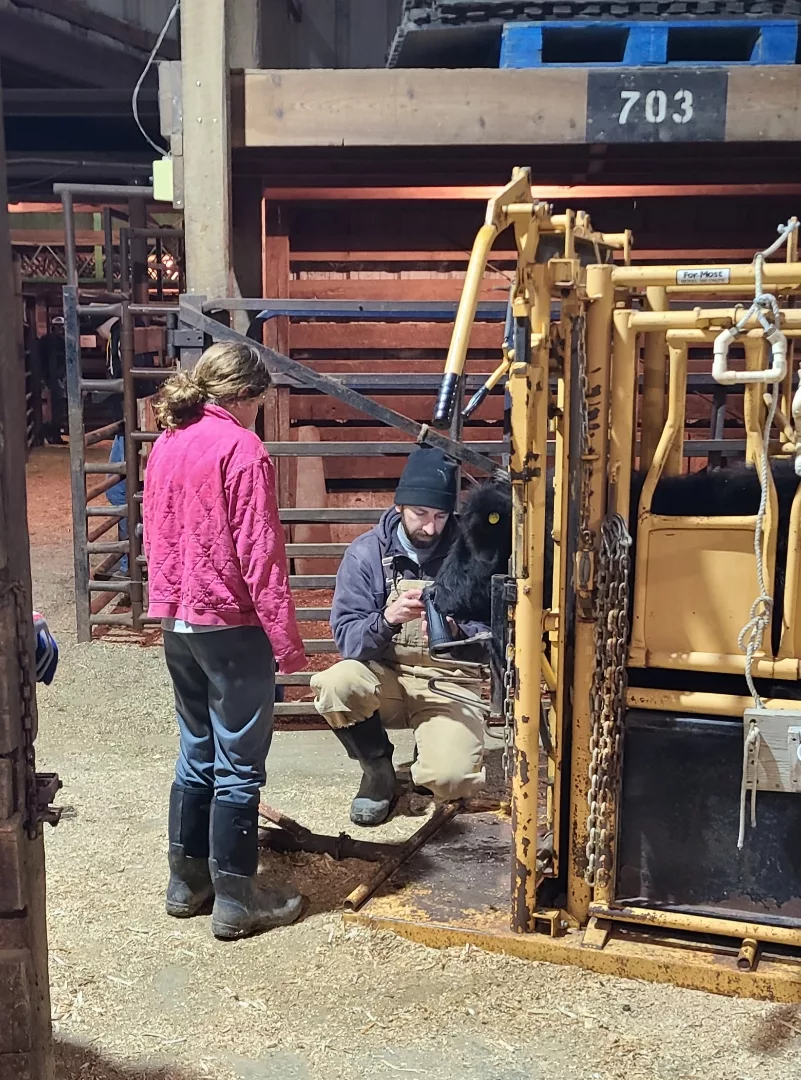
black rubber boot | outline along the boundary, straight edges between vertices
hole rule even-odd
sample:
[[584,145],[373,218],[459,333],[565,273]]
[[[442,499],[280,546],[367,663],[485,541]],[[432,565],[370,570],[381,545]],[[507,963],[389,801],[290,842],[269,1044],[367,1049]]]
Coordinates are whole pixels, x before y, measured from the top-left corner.
[[173,917],[186,918],[210,911],[214,893],[208,865],[209,849],[209,818],[212,793],[210,789],[189,789],[173,784],[170,795],[168,833],[169,837],[169,861],[170,875],[166,897],[166,912]]
[[369,719],[346,728],[332,729],[351,758],[359,762],[364,773],[358,792],[351,805],[350,818],[356,824],[363,826],[376,826],[386,821],[390,813],[395,794],[395,774],[392,761],[393,747],[380,720],[377,712]]
[[211,813],[211,855],[209,863],[215,894],[212,916],[212,932],[218,939],[229,940],[244,937],[257,932],[293,923],[301,913],[303,902],[302,895],[290,886],[262,887],[255,878],[258,862],[258,806],[239,806],[214,799]]

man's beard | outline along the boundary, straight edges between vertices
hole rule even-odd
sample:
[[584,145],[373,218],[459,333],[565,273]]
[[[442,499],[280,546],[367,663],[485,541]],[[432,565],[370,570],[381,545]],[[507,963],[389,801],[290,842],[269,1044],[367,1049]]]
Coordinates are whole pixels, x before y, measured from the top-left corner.
[[439,535],[430,536],[422,531],[418,531],[410,532],[406,525],[405,521],[402,521],[402,526],[407,537],[413,546],[418,549],[423,550],[432,548],[440,539]]

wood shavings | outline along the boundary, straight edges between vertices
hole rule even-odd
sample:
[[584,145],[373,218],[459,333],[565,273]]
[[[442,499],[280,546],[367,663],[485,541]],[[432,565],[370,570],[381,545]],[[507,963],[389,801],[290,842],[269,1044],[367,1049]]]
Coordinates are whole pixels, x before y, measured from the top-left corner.
[[[300,924],[232,944],[214,941],[206,917],[177,924],[165,916],[166,812],[177,741],[170,688],[160,648],[75,644],[71,554],[68,535],[53,544],[52,529],[40,523],[33,533],[48,545],[33,550],[34,602],[51,623],[62,653],[57,680],[38,694],[40,725],[37,752],[40,769],[59,771],[74,815],[46,833],[52,1017],[58,1033],[57,1080],[233,1080],[237,1076],[343,1080],[416,1074],[430,1080],[490,1080],[542,1076],[554,1080],[785,1080],[794,1073],[801,1032],[801,1015],[794,1006],[769,1006],[510,958],[463,947],[438,952],[395,936],[342,924],[339,907],[350,880],[370,868],[312,856],[264,857],[264,880],[293,880],[311,895],[311,913]],[[277,733],[267,764],[266,800],[310,827],[334,835],[341,829],[375,840],[403,840],[420,822],[403,816],[364,834],[349,824],[348,809],[359,775],[327,731]],[[65,454],[60,478],[61,519],[69,521],[69,457]],[[410,733],[398,732],[398,761],[411,758]]]

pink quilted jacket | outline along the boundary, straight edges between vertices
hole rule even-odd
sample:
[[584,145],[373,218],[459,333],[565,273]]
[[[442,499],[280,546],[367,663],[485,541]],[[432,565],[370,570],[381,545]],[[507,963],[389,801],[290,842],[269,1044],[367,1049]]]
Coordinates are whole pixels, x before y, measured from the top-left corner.
[[262,626],[269,637],[280,671],[286,675],[302,669],[306,662],[289,587],[283,533],[279,521],[272,462],[256,434],[243,428],[231,414],[216,405],[207,405],[201,418],[187,427],[162,434],[154,445],[146,467],[143,502],[144,546],[148,564],[150,618],[175,618],[202,625]]

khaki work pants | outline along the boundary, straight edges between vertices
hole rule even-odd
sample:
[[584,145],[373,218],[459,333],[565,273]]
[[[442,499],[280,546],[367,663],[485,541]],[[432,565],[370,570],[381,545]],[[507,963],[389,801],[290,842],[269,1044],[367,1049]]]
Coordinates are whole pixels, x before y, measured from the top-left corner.
[[[373,661],[343,660],[325,671],[313,675],[311,681],[315,696],[315,707],[333,729],[347,727],[368,719],[377,711],[385,728],[411,728],[415,733],[418,756],[412,768],[412,776],[416,785],[430,788],[438,802],[475,795],[486,779],[483,766],[484,738],[482,712],[429,691],[428,679],[438,674],[437,669],[419,669],[420,674],[413,674],[390,665]],[[457,687],[459,693],[470,696],[465,687]]]
[[[430,788],[438,802],[474,796],[485,783],[483,712],[479,709],[453,701],[428,689],[428,680],[437,676],[443,686],[465,697],[475,697],[463,686],[454,686],[446,681],[458,673],[434,666],[423,642],[419,620],[405,625],[383,661],[342,660],[323,672],[315,673],[311,679],[316,709],[333,728],[344,728],[367,720],[377,711],[386,729],[410,728],[414,730],[418,756],[412,768],[412,777],[416,785]],[[421,586],[421,582],[403,581],[390,594],[388,604],[404,589]]]

